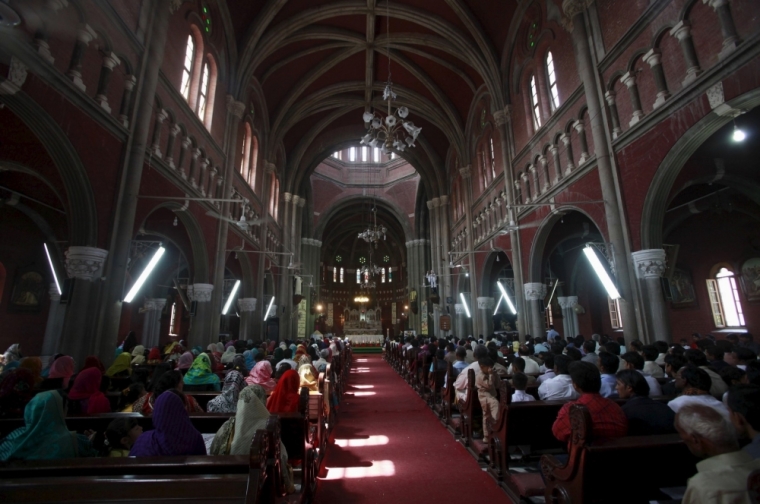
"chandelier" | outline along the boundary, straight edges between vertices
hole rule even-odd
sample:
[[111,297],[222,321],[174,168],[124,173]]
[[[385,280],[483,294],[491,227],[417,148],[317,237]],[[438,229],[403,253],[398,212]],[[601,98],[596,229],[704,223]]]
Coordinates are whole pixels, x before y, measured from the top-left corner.
[[369,302],[369,298],[367,296],[361,295],[360,296],[356,296],[354,299],[354,302],[358,304],[364,304]]
[[387,111],[383,117],[383,112],[366,110],[363,115],[363,119],[368,131],[361,141],[361,145],[368,145],[373,148],[378,147],[382,150],[383,154],[387,154],[394,149],[402,152],[408,147],[413,147],[422,127],[415,126],[413,122],[405,120],[409,113],[408,107],[402,106],[393,111],[391,102],[398,97],[393,90],[393,85],[391,75],[391,64],[392,58],[390,44],[390,36],[388,6],[386,4],[386,18],[388,38],[388,80],[383,91],[383,100],[387,102]]
[[362,239],[371,245],[373,242],[376,249],[377,247],[377,243],[380,239],[385,240],[386,238],[387,229],[385,226],[377,224],[377,210],[374,206],[372,210],[373,216],[373,223],[366,229],[358,234],[358,238]]

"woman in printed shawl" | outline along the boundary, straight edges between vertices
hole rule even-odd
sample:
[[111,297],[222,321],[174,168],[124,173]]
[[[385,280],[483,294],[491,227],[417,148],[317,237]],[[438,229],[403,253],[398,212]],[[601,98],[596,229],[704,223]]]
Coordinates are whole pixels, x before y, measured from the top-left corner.
[[96,368],[87,368],[78,374],[68,395],[69,399],[73,401],[79,401],[82,414],[92,415],[103,413],[110,413],[111,409],[109,401],[100,390],[102,375],[100,371]]
[[295,355],[293,359],[299,367],[305,364],[311,364],[311,360],[308,355],[305,345],[298,345]]
[[21,360],[22,356],[21,351],[20,344],[16,343],[11,345],[6,351],[4,355],[5,363],[6,365],[12,362],[16,361]]
[[299,405],[299,390],[300,378],[297,372],[293,370],[288,370],[282,376],[278,382],[272,394],[267,401],[267,409],[273,413],[278,413],[297,412]]
[[201,435],[195,428],[191,422],[180,394],[173,391],[167,391],[159,396],[154,405],[152,420],[154,429],[143,433],[134,444],[130,452],[130,456],[140,457],[161,456],[206,455],[205,444]]
[[144,364],[146,360],[144,355],[145,349],[143,345],[136,345],[131,353],[132,358],[131,363],[133,365],[140,365]]
[[68,388],[70,379],[75,372],[76,367],[73,358],[70,356],[64,355],[55,360],[52,365],[49,374],[48,378],[63,378],[63,384],[62,386],[64,390]]
[[277,384],[276,381],[272,378],[273,370],[271,364],[265,360],[257,363],[250,374],[245,380],[248,385],[259,385],[264,388],[265,391],[270,392],[274,390]]
[[209,358],[205,353],[201,353],[194,361],[184,378],[184,384],[191,387],[195,390],[206,389],[217,391],[221,390],[220,378],[212,372],[211,363]]
[[25,357],[20,360],[19,369],[24,369],[30,372],[34,379],[35,385],[40,383],[43,379],[41,375],[42,369],[42,360],[38,357]]
[[[245,388],[240,392],[236,408],[236,415],[225,422],[216,434],[210,448],[210,455],[249,455],[251,441],[257,430],[265,429],[270,414],[265,405],[266,401],[266,392],[260,385],[254,385]],[[280,441],[280,456],[283,479],[288,493],[293,493],[295,489],[287,464],[288,456],[284,445]]]
[[311,364],[304,364],[299,367],[298,372],[300,379],[300,387],[305,387],[311,392],[318,393],[319,389],[318,374],[314,368]]
[[248,376],[248,369],[246,364],[246,360],[244,356],[240,354],[236,354],[234,358],[232,364],[232,369],[240,373],[244,377]]
[[108,369],[105,374],[109,377],[125,377],[131,375],[131,363],[132,357],[130,353],[124,352],[118,356],[114,362]]
[[26,406],[24,413],[24,426],[10,433],[0,444],[0,461],[21,460],[67,459],[82,456],[93,456],[97,455],[88,437],[70,432],[65,422],[65,415],[62,396],[56,391],[44,391],[35,395]]
[[207,403],[207,412],[212,413],[234,413],[237,407],[238,397],[241,389],[246,385],[242,375],[237,371],[233,370],[228,373],[225,378],[221,394]]
[[6,373],[0,383],[0,417],[17,418],[23,416],[24,409],[33,396],[35,383],[33,376],[27,369],[18,369],[11,372]]

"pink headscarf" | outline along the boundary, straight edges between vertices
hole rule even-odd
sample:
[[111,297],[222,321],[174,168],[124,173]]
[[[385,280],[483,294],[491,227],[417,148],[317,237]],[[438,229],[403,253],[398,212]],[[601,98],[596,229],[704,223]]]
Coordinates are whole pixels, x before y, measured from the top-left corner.
[[273,370],[269,361],[263,360],[256,364],[253,369],[245,380],[248,385],[260,385],[268,392],[272,391],[276,386],[276,382],[272,377]]
[[63,378],[63,388],[67,390],[71,376],[75,373],[75,364],[73,358],[70,356],[61,356],[53,362],[49,373],[48,378]]
[[88,368],[81,371],[77,376],[68,397],[73,400],[86,401],[86,409],[83,413],[88,414],[111,413],[110,402],[100,390],[102,375],[101,371],[96,368]]
[[189,351],[182,354],[179,360],[177,365],[177,369],[188,369],[192,366],[194,359],[194,355]]

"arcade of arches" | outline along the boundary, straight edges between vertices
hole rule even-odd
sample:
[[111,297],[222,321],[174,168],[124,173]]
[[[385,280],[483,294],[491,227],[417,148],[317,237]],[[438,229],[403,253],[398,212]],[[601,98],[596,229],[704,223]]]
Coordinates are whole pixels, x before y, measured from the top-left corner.
[[[116,344],[131,330],[146,347],[179,339],[204,347],[226,333],[240,339],[292,339],[320,331],[350,334],[349,330],[395,336],[405,329],[434,335],[486,334],[499,329],[541,335],[551,323],[564,335],[602,333],[645,341],[676,340],[694,333],[760,332],[760,176],[756,166],[760,140],[760,22],[755,1],[632,0],[416,1],[210,0],[11,0],[0,4],[20,18],[0,21],[0,348],[19,341],[28,355],[72,354],[78,363],[92,353],[110,361]],[[398,102],[422,130],[415,147],[384,153],[358,143],[367,130],[361,113],[382,108],[389,61]],[[621,296],[611,299],[583,252],[590,243]],[[165,253],[132,300],[124,300],[161,246]],[[384,238],[372,246],[357,236],[374,223],[386,229]],[[441,315],[451,317],[451,331],[441,330]],[[435,290],[426,275],[431,269],[438,276]]]

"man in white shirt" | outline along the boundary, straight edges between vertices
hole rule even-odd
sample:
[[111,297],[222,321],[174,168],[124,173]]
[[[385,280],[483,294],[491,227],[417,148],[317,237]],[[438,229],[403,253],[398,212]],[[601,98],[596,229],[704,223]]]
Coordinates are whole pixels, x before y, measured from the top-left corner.
[[525,392],[528,382],[528,378],[525,374],[517,372],[513,377],[512,384],[515,390],[516,391],[512,394],[511,403],[522,402],[532,402],[536,399],[531,395]]
[[475,371],[476,379],[481,372],[480,367],[478,363],[478,359],[488,357],[488,351],[486,347],[482,345],[477,345],[473,351],[473,354],[475,358],[474,362],[470,364],[461,371],[454,383],[457,399],[459,402],[463,402],[467,400],[468,376],[469,370],[472,369]]
[[[519,356],[525,360],[525,368],[524,373],[528,375],[537,375],[540,373],[540,369],[538,363],[532,359],[528,358],[530,353],[528,348],[525,344],[521,344],[518,351]],[[507,371],[507,374],[513,374],[512,366],[510,365]]]
[[595,351],[596,349],[596,343],[592,340],[588,340],[583,343],[583,351],[585,351],[585,354],[581,360],[592,364],[596,366],[598,363],[598,356]]
[[760,468],[760,460],[753,460],[751,455],[739,449],[735,429],[730,421],[708,406],[694,404],[683,407],[676,416],[675,426],[681,438],[693,454],[704,459],[697,464],[697,473],[688,480],[687,488],[681,504],[726,504],[751,503],[747,488],[747,481],[750,473]]
[[682,394],[678,397],[668,402],[668,406],[677,413],[683,408],[689,405],[698,405],[712,408],[725,418],[731,423],[730,413],[725,405],[720,401],[715,398],[709,393],[710,383],[710,377],[705,371],[692,364],[688,364],[681,368],[678,372],[676,380],[676,388],[682,390]]
[[572,359],[564,355],[556,355],[554,359],[554,370],[557,376],[551,379],[544,381],[539,387],[538,392],[540,400],[572,400],[577,399],[580,395],[573,386],[571,378],[568,371],[568,367]]
[[537,378],[537,382],[539,385],[546,381],[552,379],[557,375],[554,371],[554,354],[548,353],[544,359],[544,363],[543,367],[545,368],[544,373]]

